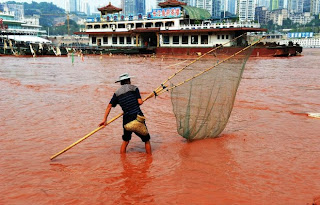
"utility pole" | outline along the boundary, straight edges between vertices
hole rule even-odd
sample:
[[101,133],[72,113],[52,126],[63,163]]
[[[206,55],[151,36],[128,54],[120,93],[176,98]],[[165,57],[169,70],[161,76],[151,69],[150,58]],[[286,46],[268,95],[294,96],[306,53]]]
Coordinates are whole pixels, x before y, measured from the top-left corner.
[[68,32],[68,36],[70,36],[70,29],[69,18],[70,20],[69,16],[69,12],[67,12],[67,24]]

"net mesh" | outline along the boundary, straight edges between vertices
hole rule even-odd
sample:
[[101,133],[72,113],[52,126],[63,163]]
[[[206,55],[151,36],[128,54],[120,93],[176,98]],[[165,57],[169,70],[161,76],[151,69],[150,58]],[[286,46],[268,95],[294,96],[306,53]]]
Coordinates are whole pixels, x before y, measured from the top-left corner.
[[226,126],[232,110],[236,94],[242,75],[246,62],[254,47],[250,47],[250,48],[222,63],[221,62],[232,54],[226,55],[223,48],[203,58],[190,65],[169,81],[172,87],[190,78],[211,67],[215,66],[214,68],[203,74],[171,90],[171,97],[173,106],[173,110],[176,117],[178,133],[185,138],[190,140],[216,137],[223,131]]

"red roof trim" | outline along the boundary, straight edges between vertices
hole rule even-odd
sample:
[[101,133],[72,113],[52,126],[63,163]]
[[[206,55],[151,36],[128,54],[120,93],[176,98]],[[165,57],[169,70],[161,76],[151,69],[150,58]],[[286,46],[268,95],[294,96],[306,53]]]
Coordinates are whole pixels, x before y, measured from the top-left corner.
[[178,0],[168,0],[168,1],[157,4],[161,7],[172,7],[176,6],[187,5],[187,3],[176,1]]
[[128,31],[124,32],[81,32],[83,33],[79,32],[79,33],[89,35],[94,34],[98,35],[96,34],[102,34],[100,35],[107,34],[112,34],[110,35],[115,34],[119,35],[118,34],[120,35],[130,34],[133,32],[131,31]]
[[146,33],[150,32],[161,33],[199,33],[216,32],[223,31],[221,32],[234,31],[253,32],[262,32],[267,31],[267,29],[261,28],[224,28],[218,29],[220,28],[212,29],[196,29],[190,30],[192,29],[185,30],[187,29],[181,30],[160,30],[160,28],[139,28],[134,30],[119,32],[75,32],[75,34],[83,34],[87,35],[94,34],[113,34],[118,35],[116,34],[122,35],[134,33]]
[[192,29],[174,30],[161,30],[160,33],[203,33],[210,32],[227,31],[236,31],[253,32],[260,32],[267,31],[267,29],[259,28],[220,28],[222,29],[217,28],[215,29]]
[[155,32],[159,32],[160,30],[160,28],[136,28],[138,29],[134,29],[133,32],[138,33],[142,33]]

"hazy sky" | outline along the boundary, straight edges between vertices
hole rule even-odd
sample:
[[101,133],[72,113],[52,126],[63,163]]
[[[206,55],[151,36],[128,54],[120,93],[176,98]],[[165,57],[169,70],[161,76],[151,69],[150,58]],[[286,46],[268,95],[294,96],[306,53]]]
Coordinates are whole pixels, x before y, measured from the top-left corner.
[[[120,7],[121,5],[121,0],[87,0],[87,2],[89,2],[91,8],[91,12],[96,12],[98,11],[94,8],[105,6],[109,4],[110,1],[114,6]],[[24,2],[31,3],[32,1],[39,2],[51,2],[64,9],[65,0],[15,0],[13,1],[20,2]],[[146,0],[146,7],[147,11],[150,11],[153,3],[154,4],[155,0]],[[9,0],[7,0],[0,0],[0,2],[5,2]],[[80,0],[83,1],[85,0]]]

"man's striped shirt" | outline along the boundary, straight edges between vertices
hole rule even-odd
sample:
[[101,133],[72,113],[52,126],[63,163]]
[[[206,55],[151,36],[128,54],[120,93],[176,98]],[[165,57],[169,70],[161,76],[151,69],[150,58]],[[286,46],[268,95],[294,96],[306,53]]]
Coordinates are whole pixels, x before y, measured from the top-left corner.
[[138,115],[143,115],[143,114],[138,103],[138,99],[141,99],[141,96],[139,90],[136,86],[129,84],[124,84],[115,92],[110,102],[114,108],[118,103],[120,105],[124,113],[124,116],[129,115],[135,115],[140,114]]

